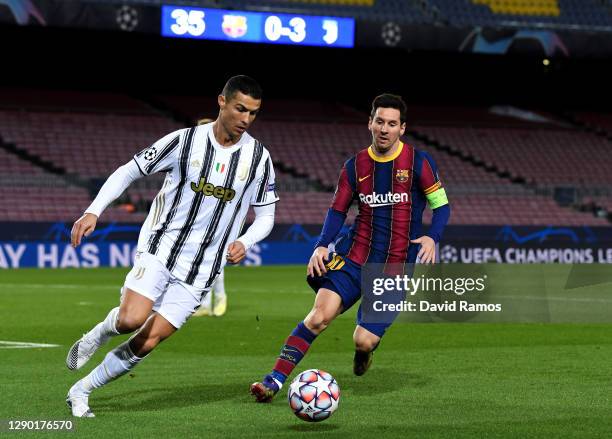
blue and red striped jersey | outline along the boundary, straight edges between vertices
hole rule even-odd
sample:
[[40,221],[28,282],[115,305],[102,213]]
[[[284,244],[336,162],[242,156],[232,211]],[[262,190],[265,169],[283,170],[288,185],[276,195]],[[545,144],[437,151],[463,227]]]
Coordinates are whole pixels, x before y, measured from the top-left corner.
[[364,149],[345,162],[341,172],[331,208],[345,215],[354,199],[358,202],[358,216],[347,234],[341,237],[336,243],[336,251],[358,264],[371,263],[414,263],[418,252],[418,244],[411,245],[410,240],[422,236],[422,215],[428,201],[433,209],[448,203],[435,163],[430,155],[402,142],[396,152],[391,156],[383,158],[376,156],[371,147]]

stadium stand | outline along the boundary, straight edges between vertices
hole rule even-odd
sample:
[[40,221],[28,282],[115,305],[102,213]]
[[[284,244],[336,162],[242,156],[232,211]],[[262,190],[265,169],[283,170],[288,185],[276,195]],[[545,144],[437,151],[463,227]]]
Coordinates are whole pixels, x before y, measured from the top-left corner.
[[[608,0],[262,0],[255,2],[248,0],[176,0],[173,4],[192,6],[246,10],[276,10],[280,12],[290,12],[323,15],[348,16],[372,22],[384,22],[391,21],[402,24],[446,24],[459,27],[472,26],[523,26],[527,24],[543,27],[582,29],[612,28],[612,7]],[[110,0],[120,3],[159,5],[166,2],[160,0]]]
[[[0,195],[7,201],[0,212],[0,220],[66,221],[78,217],[109,173],[163,134],[185,126],[166,115],[171,113],[189,120],[216,114],[215,100],[175,96],[157,96],[151,99],[169,112],[163,113],[138,100],[120,95],[31,91],[4,95],[0,107],[0,137],[12,150],[0,150]],[[410,108],[408,143],[431,154],[436,161],[453,206],[452,224],[606,225],[605,219],[557,205],[550,196],[537,193],[535,189],[563,184],[584,185],[610,185],[609,141],[593,134],[570,128],[544,116],[536,122],[501,116],[480,108]],[[342,105],[305,101],[298,103],[272,99],[266,101],[266,112],[252,128],[252,134],[264,142],[275,160],[278,187],[282,201],[278,206],[277,221],[281,223],[321,223],[330,204],[339,170],[346,159],[371,142],[366,127],[367,115]],[[103,220],[135,223],[143,221],[164,177],[159,175],[137,181],[117,204],[105,212]],[[585,151],[597,160],[581,163]],[[512,177],[523,177],[528,184],[511,183]],[[47,163],[60,172],[51,172],[42,164]],[[603,199],[588,199],[603,206]],[[43,162],[33,163],[31,157],[39,157]],[[349,222],[357,213],[351,210]],[[67,106],[60,105],[60,95]]]
[[588,127],[596,131],[606,135],[612,137],[612,114],[605,113],[587,112],[578,112],[573,115],[575,119],[583,123]]
[[612,27],[612,18],[599,0],[592,0],[426,0],[425,5],[429,8],[435,8],[438,20],[458,27],[467,26],[512,26],[529,24],[534,25],[549,25],[560,28],[567,27],[577,28],[582,27]]

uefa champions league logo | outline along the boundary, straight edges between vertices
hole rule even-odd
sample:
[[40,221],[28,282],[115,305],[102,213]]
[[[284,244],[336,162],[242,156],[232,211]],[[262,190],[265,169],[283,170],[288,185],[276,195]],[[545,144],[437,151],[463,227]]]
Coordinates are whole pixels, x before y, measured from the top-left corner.
[[446,245],[441,249],[440,254],[440,258],[441,262],[448,263],[457,262],[458,260],[458,252],[456,248],[450,245]]
[[385,45],[391,47],[397,46],[401,40],[402,37],[401,32],[401,27],[397,24],[393,22],[387,22],[382,26],[381,31],[381,37]]
[[139,22],[138,13],[136,9],[128,5],[124,5],[117,9],[116,14],[116,22],[121,30],[129,32],[134,30],[138,26]]
[[156,156],[157,155],[157,151],[155,147],[151,147],[145,151],[144,156],[145,160],[149,161],[153,160]]

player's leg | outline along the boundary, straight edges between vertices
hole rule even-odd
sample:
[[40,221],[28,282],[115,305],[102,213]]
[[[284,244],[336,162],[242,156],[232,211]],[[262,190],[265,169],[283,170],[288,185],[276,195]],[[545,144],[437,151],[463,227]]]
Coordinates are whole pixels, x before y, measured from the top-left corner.
[[225,314],[227,307],[227,298],[225,289],[224,278],[224,269],[222,269],[213,286],[213,300],[214,304],[213,313],[214,316],[221,316]]
[[141,328],[129,341],[122,344],[108,354],[100,365],[95,368],[88,376],[78,382],[70,389],[67,400],[75,416],[92,416],[88,403],[89,394],[95,389],[102,386],[126,373],[133,368],[160,343],[171,335],[183,325],[192,314],[199,304],[202,291],[171,276],[166,269],[166,274],[170,277],[151,275],[150,283],[157,279],[162,286],[164,293],[158,297],[153,306],[154,313],[149,317]]
[[355,345],[355,350],[353,366],[354,375],[360,376],[364,374],[369,368],[372,362],[373,353],[382,338],[364,327],[358,325],[355,329],[353,336],[353,338]]
[[386,331],[391,325],[396,318],[399,312],[378,313],[368,312],[363,312],[363,307],[369,305],[362,300],[357,313],[357,325],[353,337],[355,348],[353,367],[354,374],[358,376],[365,374],[372,364],[373,354],[380,342]]
[[72,345],[67,355],[66,364],[69,369],[74,370],[79,369],[86,364],[96,351],[112,337],[121,334],[131,333],[141,327],[151,313],[153,304],[153,300],[138,293],[128,288],[124,287],[120,306],[112,309],[103,321],[96,325],[93,329],[86,333]]
[[318,292],[312,309],[303,321],[299,323],[286,340],[276,361],[272,372],[265,377],[263,381],[254,383],[251,387],[251,392],[256,398],[258,402],[269,402],[282,386],[293,370],[302,359],[317,336],[326,329],[329,325],[343,310],[341,296],[336,292],[322,287]]
[[151,352],[156,346],[175,332],[176,328],[158,313],[153,313],[137,333],[129,340],[121,344],[107,354],[102,362],[84,378],[75,383],[69,391],[66,400],[74,416],[81,417],[93,417],[88,401],[89,396],[94,389],[99,388],[127,373],[139,364],[145,356]]
[[[213,292],[212,290],[206,294],[203,294],[201,300],[200,304],[198,308],[193,315],[194,317],[209,316],[213,315],[212,306],[212,302]],[[214,284],[213,287],[214,289]]]

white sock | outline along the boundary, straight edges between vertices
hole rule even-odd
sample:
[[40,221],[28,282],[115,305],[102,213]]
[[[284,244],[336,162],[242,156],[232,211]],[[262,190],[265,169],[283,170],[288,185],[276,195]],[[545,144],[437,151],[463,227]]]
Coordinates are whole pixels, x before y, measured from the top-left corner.
[[132,351],[129,346],[129,340],[115,348],[106,355],[103,361],[84,378],[80,381],[85,392],[89,394],[93,389],[98,388],[125,374],[135,367],[143,358],[137,357]]
[[110,338],[120,334],[116,328],[116,323],[119,311],[119,307],[117,307],[112,309],[103,321],[97,325],[90,331],[86,335],[86,337],[94,341],[98,345],[100,346],[106,343]]
[[216,298],[220,298],[225,296],[226,295],[224,282],[224,270],[222,270],[213,285],[212,289]]
[[211,304],[212,292],[208,291],[210,292],[203,293],[203,295],[201,299],[200,306],[202,308],[207,309],[211,308]]

